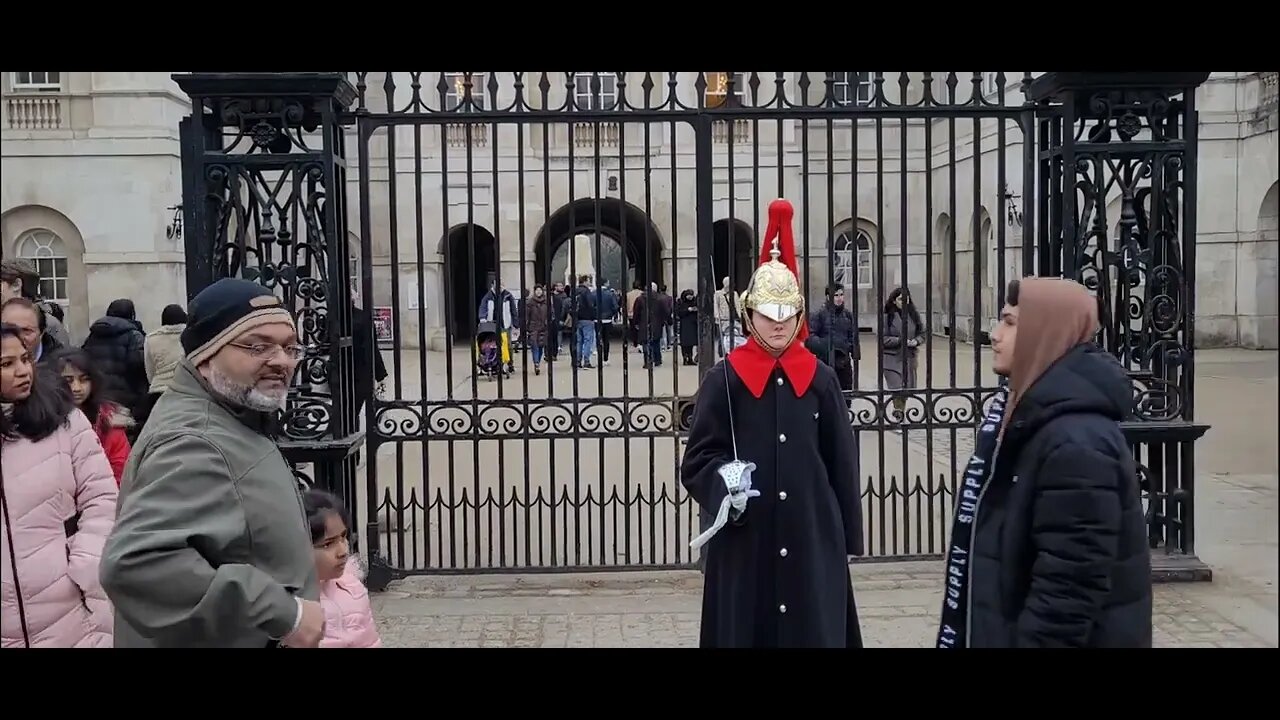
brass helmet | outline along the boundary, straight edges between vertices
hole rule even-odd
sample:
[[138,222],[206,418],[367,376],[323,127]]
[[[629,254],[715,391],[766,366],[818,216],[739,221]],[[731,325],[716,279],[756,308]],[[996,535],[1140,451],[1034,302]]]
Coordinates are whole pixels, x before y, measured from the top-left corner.
[[[752,323],[750,312],[754,311],[777,322],[785,321],[804,312],[805,300],[798,278],[792,224],[794,209],[791,203],[784,199],[776,199],[770,205],[768,211],[769,222],[764,238],[760,259],[761,263],[753,274],[746,289],[738,298],[738,309],[745,326],[760,344],[769,347]],[[797,323],[796,333],[786,344],[807,337],[807,324],[802,317]]]

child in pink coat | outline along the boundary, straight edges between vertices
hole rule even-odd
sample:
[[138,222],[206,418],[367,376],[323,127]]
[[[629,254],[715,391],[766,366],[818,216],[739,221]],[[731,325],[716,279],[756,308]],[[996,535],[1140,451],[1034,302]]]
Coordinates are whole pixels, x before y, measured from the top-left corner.
[[321,590],[320,602],[325,618],[325,628],[320,647],[332,648],[339,647],[374,648],[382,646],[373,615],[368,592],[362,581],[364,574],[356,557],[349,554],[350,519],[346,508],[335,496],[322,490],[310,489],[304,495],[304,502],[310,526],[315,559]]

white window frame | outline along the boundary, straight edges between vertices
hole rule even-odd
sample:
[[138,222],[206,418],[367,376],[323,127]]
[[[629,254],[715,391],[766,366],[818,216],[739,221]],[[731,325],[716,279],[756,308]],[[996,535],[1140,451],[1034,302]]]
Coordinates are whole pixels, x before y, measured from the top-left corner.
[[836,283],[843,287],[847,294],[856,290],[866,290],[874,288],[873,248],[871,240],[867,232],[861,229],[841,231],[836,237],[834,250],[835,262],[834,274]]
[[[467,73],[463,72],[445,72],[444,76],[447,87],[445,94],[445,111],[455,111],[460,107],[466,94],[465,82]],[[471,77],[471,93],[472,107],[477,110],[486,110],[486,105],[485,85],[487,78],[484,72],[472,72]]]
[[360,293],[362,284],[359,272],[360,257],[357,255],[348,257],[348,266],[351,297],[360,299]]
[[[617,79],[617,72],[576,72],[574,76],[575,90],[575,107],[580,110],[610,110],[617,106],[618,102]],[[591,86],[594,77],[598,77],[600,82],[600,89],[598,93],[592,93]]]
[[[65,308],[69,307],[70,266],[65,241],[53,231],[43,228],[33,228],[22,233],[14,244],[15,256],[33,261],[40,275],[39,292],[42,299],[60,304]],[[63,261],[63,273],[56,272],[58,259]],[[59,280],[62,284],[62,293],[57,292]],[[46,283],[53,292],[45,293]]]
[[[11,72],[11,88],[15,91],[40,91],[45,92],[62,90],[62,73],[58,71],[56,82],[49,82],[50,72],[41,72],[43,82],[35,82],[36,72]],[[23,75],[27,76],[26,81],[21,80]]]
[[[707,84],[704,94],[704,103],[707,108],[723,107],[728,99],[729,71],[708,71],[703,73]],[[732,72],[733,78],[733,95],[737,100],[742,105],[745,98],[745,72]],[[719,81],[723,75],[725,83],[721,88]],[[718,102],[711,102],[714,97]]]
[[982,72],[982,91],[983,97],[988,97],[998,94],[998,89],[997,80],[998,72]]
[[827,74],[832,80],[832,97],[837,106],[848,106],[852,105],[860,107],[870,106],[873,97],[872,84],[872,72],[831,72]]

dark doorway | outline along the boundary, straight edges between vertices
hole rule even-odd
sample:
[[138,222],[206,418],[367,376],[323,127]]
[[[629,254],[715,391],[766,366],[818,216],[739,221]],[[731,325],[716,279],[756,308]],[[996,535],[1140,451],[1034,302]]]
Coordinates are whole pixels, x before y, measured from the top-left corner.
[[450,301],[448,322],[452,338],[457,339],[468,339],[473,336],[478,320],[479,304],[493,279],[496,267],[496,244],[493,235],[484,227],[473,224],[465,224],[453,228],[446,238],[448,253],[446,257],[445,280]]
[[[599,199],[583,198],[566,205],[555,212],[539,232],[535,241],[535,280],[540,283],[563,281],[565,268],[569,259],[570,240],[577,235],[588,236],[598,275],[622,292],[626,292],[636,280],[643,282],[662,282],[661,263],[664,244],[658,230],[641,209],[615,198]],[[600,252],[594,252],[598,235]]]
[[736,292],[744,291],[750,279],[753,268],[756,241],[755,234],[747,224],[740,220],[720,219],[713,224],[713,267],[715,288],[720,288],[724,277],[731,277],[731,283]]

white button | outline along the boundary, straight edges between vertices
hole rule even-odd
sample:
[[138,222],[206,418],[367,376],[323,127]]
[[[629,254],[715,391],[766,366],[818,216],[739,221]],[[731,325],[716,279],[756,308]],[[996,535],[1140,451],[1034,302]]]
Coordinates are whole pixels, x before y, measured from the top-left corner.
[[779,552],[779,553],[781,557],[785,557],[789,554],[786,548],[781,548]]
[[779,438],[779,442],[785,443],[786,441],[786,435],[784,434],[780,434]]
[[784,382],[783,378],[779,377],[776,381],[779,386],[783,385],[785,383]]
[[814,419],[817,420],[819,419],[819,413],[817,412],[815,412],[813,416]]
[[787,500],[787,493],[784,491],[780,491],[778,495],[779,499],[783,501]]
[[782,603],[779,607],[779,612],[785,614],[787,610],[786,605]]

